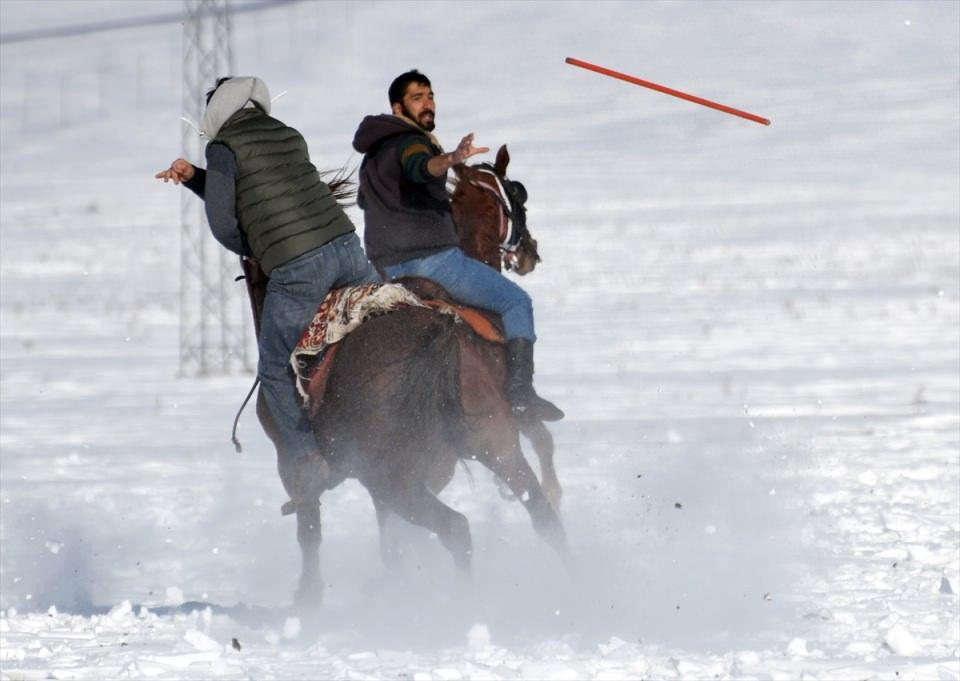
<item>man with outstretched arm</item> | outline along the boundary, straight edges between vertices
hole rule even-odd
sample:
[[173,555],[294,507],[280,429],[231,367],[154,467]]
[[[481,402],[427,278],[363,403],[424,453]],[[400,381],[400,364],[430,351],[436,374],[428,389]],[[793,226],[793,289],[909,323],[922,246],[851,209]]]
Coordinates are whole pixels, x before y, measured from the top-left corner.
[[155,177],[186,186],[204,199],[207,218],[215,238],[230,251],[255,258],[269,277],[261,323],[258,370],[266,402],[282,439],[279,464],[282,479],[294,502],[313,502],[324,488],[328,469],[297,395],[289,356],[330,288],[380,282],[380,277],[365,256],[353,225],[310,160],[306,143],[299,132],[269,115],[271,100],[265,83],[255,76],[218,79],[216,87],[209,92],[200,131],[210,140],[206,150],[207,166],[205,171],[180,158]]
[[444,153],[434,134],[436,108],[430,80],[414,69],[395,78],[388,91],[392,114],[365,116],[357,131],[352,146],[364,155],[359,174],[358,204],[364,212],[366,254],[387,280],[405,276],[426,277],[438,283],[460,302],[496,312],[502,317],[507,339],[507,367],[506,394],[515,413],[550,422],[563,418],[563,411],[536,394],[532,384],[534,331],[532,300],[523,289],[494,269],[465,255],[460,248],[446,187],[448,169],[489,148],[473,146],[473,133],[466,135],[452,153]]

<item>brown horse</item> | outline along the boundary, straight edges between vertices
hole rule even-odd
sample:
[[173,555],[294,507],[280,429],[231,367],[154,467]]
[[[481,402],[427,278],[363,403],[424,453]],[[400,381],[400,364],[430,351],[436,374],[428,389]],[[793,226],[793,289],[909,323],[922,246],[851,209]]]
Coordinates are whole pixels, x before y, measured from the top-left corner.
[[[517,422],[504,395],[505,361],[503,346],[480,338],[452,316],[421,308],[407,308],[369,320],[342,340],[327,383],[325,397],[313,419],[314,430],[331,467],[330,489],[349,477],[357,478],[369,491],[377,512],[383,558],[389,567],[398,560],[385,539],[385,524],[390,511],[437,534],[464,575],[470,572],[472,547],[468,520],[435,497],[453,477],[456,462],[462,458],[477,460],[491,470],[527,508],[537,532],[565,558],[565,533],[555,509],[561,494],[553,464],[553,439],[542,422]],[[494,166],[457,167],[451,206],[464,252],[500,270],[501,258],[522,275],[532,270],[539,258],[535,243],[525,226],[525,188],[505,177],[509,156],[505,146],[499,150]],[[319,573],[320,500],[295,507],[303,566],[296,600],[304,604],[317,600],[323,591]],[[267,281],[259,267],[248,261],[245,266],[255,319],[258,323]],[[541,462],[542,486],[522,454],[519,437],[521,431],[530,439]],[[261,393],[256,410],[262,426],[280,453],[280,443]],[[279,467],[286,490],[291,491],[291,472]],[[431,286],[423,280],[410,280],[408,285],[421,291]]]

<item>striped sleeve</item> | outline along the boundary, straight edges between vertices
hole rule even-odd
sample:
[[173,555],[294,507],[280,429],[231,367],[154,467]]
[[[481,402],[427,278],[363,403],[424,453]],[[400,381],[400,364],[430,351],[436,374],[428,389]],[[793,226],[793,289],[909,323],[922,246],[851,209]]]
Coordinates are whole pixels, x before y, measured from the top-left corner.
[[410,136],[400,144],[400,160],[403,172],[406,178],[412,182],[423,184],[436,179],[427,170],[427,163],[435,154],[431,146],[422,136]]

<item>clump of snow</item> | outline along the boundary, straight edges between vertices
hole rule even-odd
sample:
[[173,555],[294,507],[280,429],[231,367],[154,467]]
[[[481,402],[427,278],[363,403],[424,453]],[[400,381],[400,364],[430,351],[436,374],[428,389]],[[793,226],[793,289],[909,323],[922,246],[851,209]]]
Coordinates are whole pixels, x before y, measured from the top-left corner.
[[111,609],[107,615],[108,618],[115,620],[124,618],[132,614],[133,610],[131,602],[129,600],[125,600],[111,608]]
[[185,640],[198,650],[209,652],[222,652],[223,646],[214,639],[200,631],[195,629],[188,629],[183,636]]
[[478,653],[483,652],[491,646],[491,634],[486,624],[478,623],[472,626],[467,633],[467,646],[468,650],[474,653]]
[[183,592],[179,587],[173,586],[168,586],[165,590],[164,605],[169,606],[181,606],[185,601]]
[[890,628],[884,636],[883,641],[886,646],[895,654],[905,656],[915,656],[921,653],[922,647],[915,637],[901,625],[897,624]]
[[805,639],[797,637],[792,639],[788,645],[786,651],[789,656],[796,658],[807,657],[809,653],[807,646],[807,642]]
[[301,623],[299,618],[295,617],[289,617],[284,622],[282,632],[283,638],[289,640],[297,638],[300,634],[301,630]]

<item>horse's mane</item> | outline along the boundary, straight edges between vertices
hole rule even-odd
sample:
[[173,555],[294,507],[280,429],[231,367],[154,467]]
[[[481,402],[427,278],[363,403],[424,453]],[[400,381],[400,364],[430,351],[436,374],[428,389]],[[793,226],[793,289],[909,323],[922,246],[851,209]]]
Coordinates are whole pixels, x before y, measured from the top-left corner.
[[350,169],[345,165],[339,168],[326,170],[320,172],[321,179],[327,184],[333,196],[337,202],[344,206],[351,206],[356,204],[357,184],[354,178],[356,168]]

